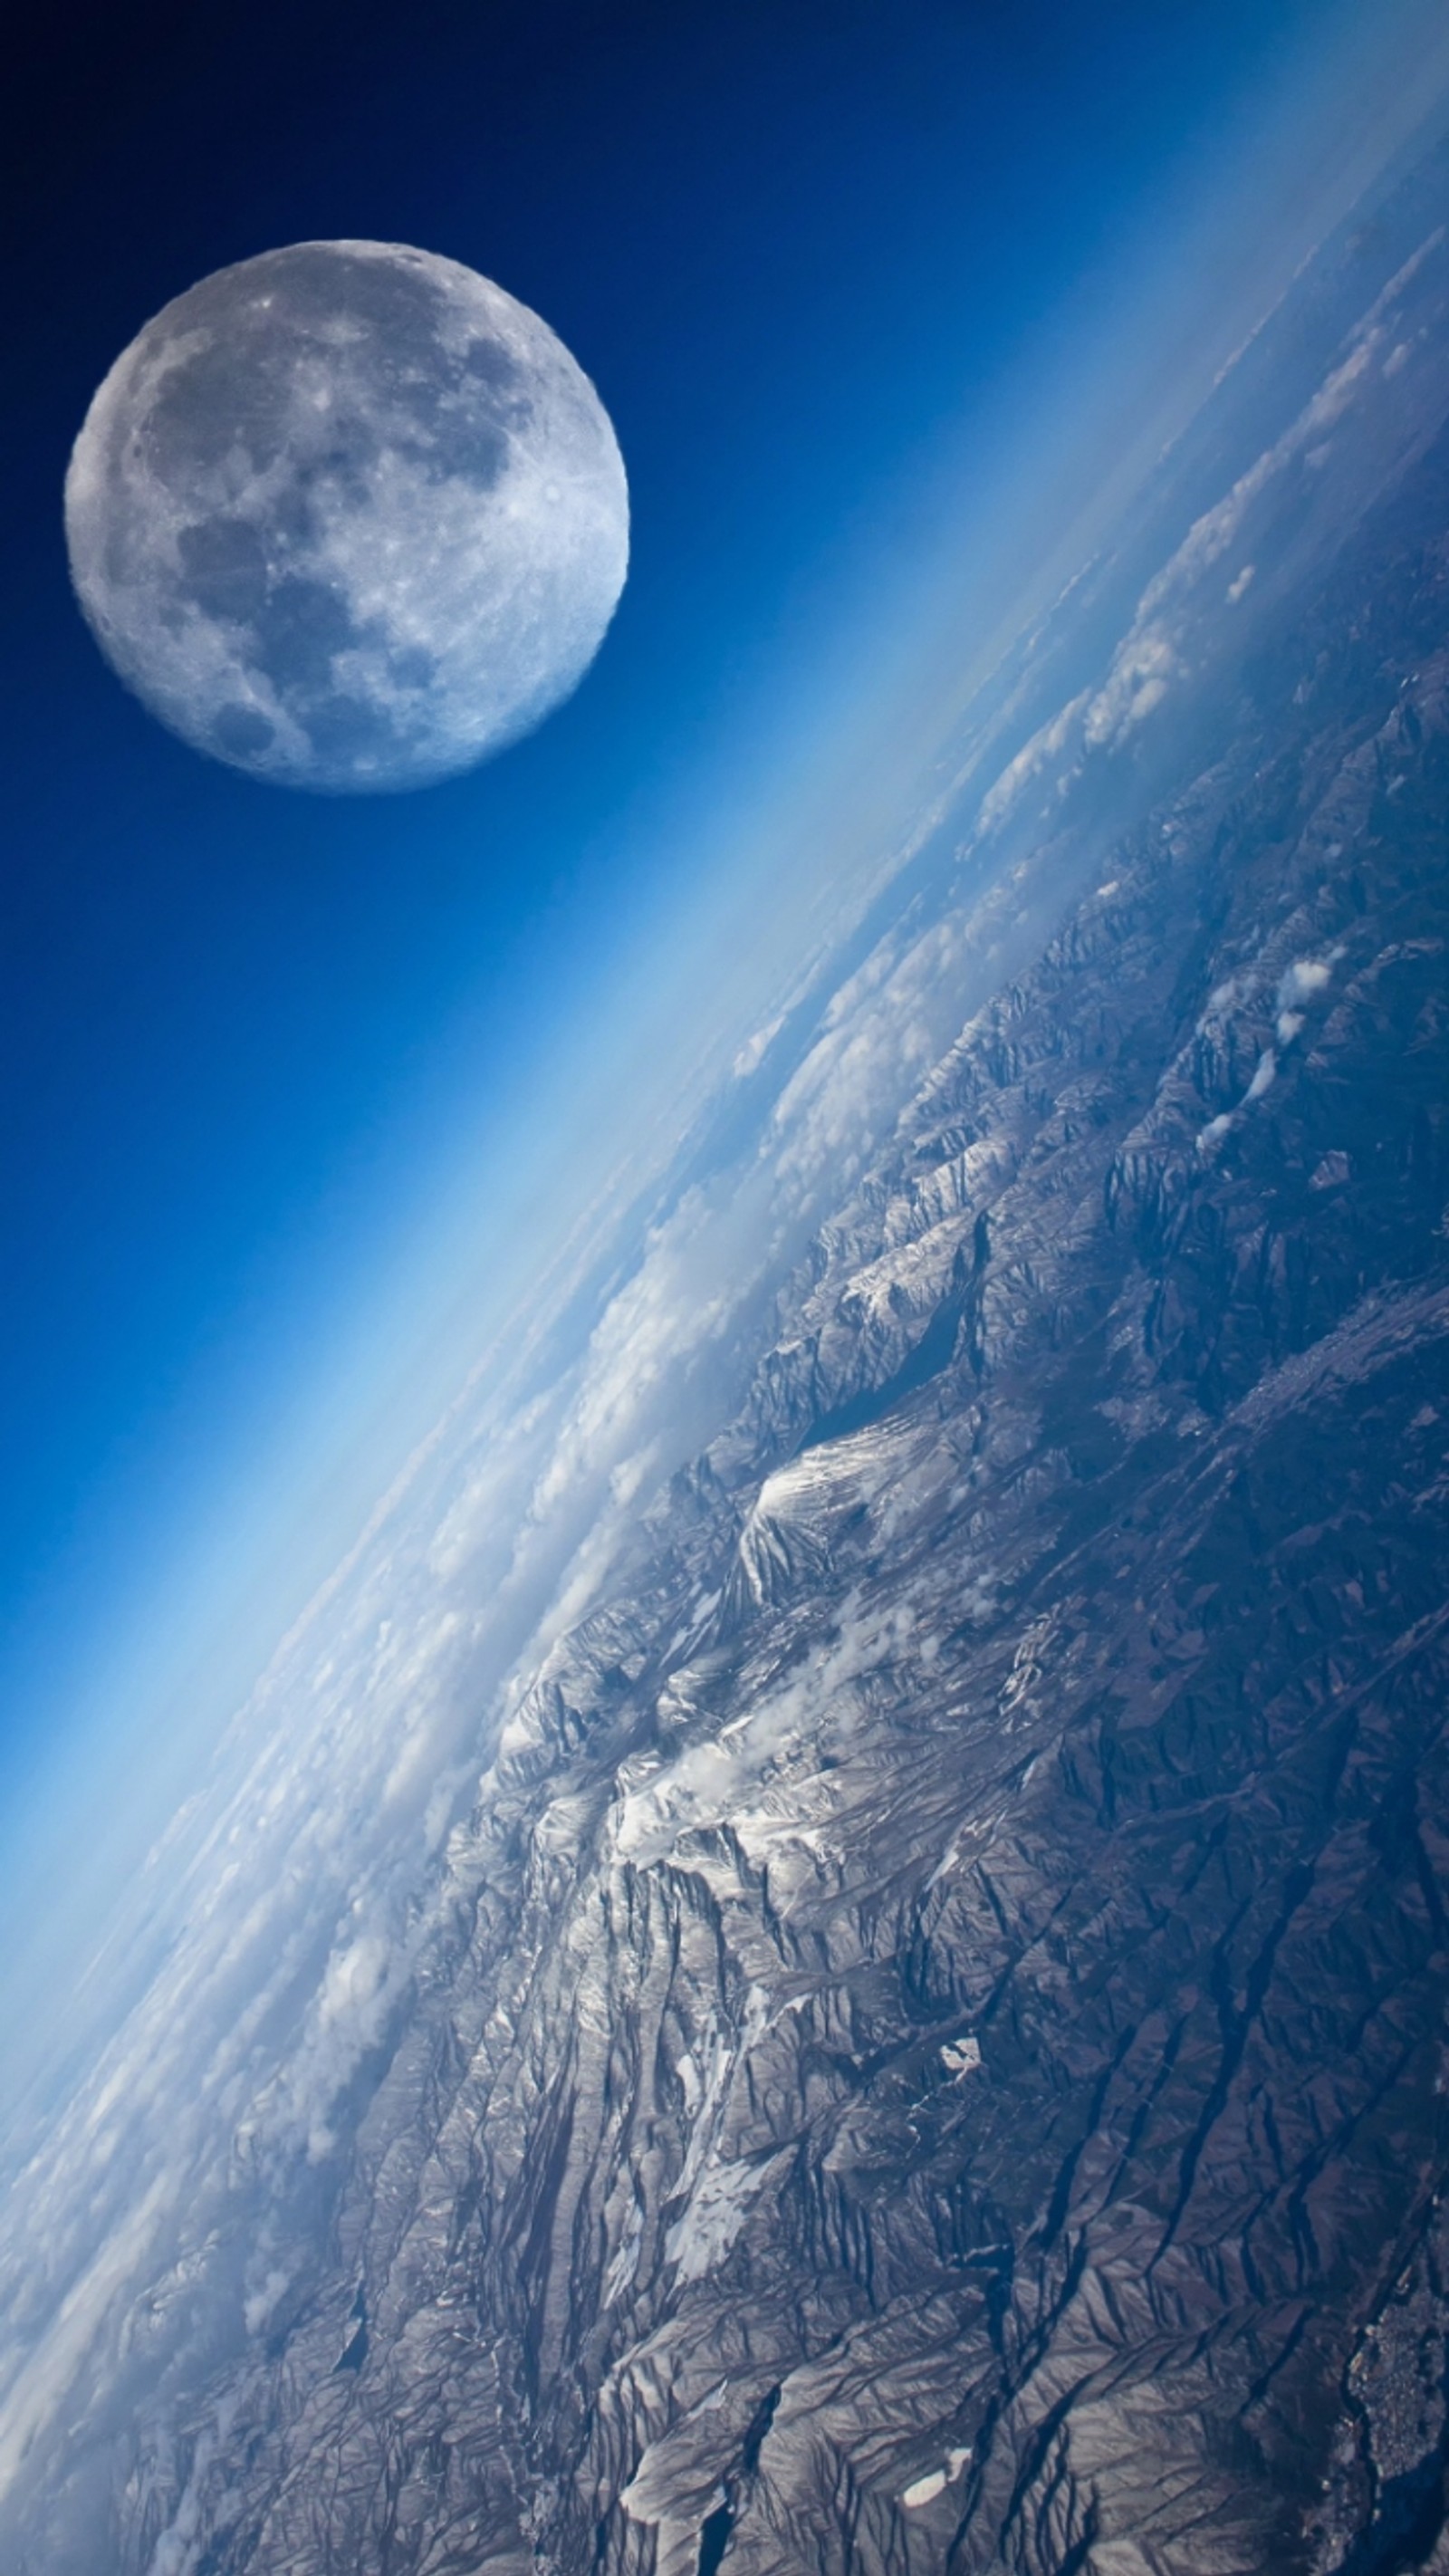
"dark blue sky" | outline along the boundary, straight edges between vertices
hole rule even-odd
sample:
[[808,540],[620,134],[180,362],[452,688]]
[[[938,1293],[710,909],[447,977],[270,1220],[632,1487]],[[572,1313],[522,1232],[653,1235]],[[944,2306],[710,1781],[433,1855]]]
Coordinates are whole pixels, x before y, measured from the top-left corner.
[[[160,1619],[169,1558],[292,1442],[362,1293],[425,1210],[438,1157],[473,1146],[481,1191],[509,1133],[572,1113],[547,1084],[571,1031],[630,970],[654,921],[718,855],[651,824],[662,795],[745,757],[782,685],[831,662],[834,616],[860,608],[858,566],[929,548],[928,500],[942,444],[998,410],[1078,309],[1105,309],[1155,227],[1300,42],[1343,14],[1305,0],[756,0],[449,5],[127,6],[48,11],[8,52],[6,346],[9,363],[4,922],[0,1479],[0,1776],[16,1799],[37,1755],[65,1754],[78,1704],[135,1617]],[[580,695],[533,740],[471,778],[409,799],[320,801],[256,787],[173,742],[111,680],[71,604],[58,500],[68,448],[99,377],[146,317],[208,270],[291,239],[346,235],[412,241],[475,265],[544,314],[595,379],[616,423],[632,482],[635,564],[615,629]],[[522,1223],[517,1177],[499,1196],[500,1224]]]

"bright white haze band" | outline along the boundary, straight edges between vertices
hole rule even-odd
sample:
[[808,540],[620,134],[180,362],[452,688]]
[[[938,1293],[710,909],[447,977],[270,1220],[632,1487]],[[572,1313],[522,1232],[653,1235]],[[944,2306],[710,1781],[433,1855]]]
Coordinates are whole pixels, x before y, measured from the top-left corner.
[[332,791],[407,789],[468,768],[531,729],[573,690],[596,653],[623,587],[628,561],[628,493],[617,439],[593,386],[546,323],[464,265],[410,247],[363,242],[315,242],[274,251],[217,272],[163,308],[116,361],[95,397],[73,452],[64,499],[72,575],[86,617],[116,673],[161,720],[197,749],[273,782]]

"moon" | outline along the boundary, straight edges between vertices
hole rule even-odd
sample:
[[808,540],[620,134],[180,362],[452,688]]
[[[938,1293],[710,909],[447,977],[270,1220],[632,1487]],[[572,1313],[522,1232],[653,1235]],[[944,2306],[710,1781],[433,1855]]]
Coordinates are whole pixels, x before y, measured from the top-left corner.
[[625,582],[629,495],[611,421],[587,376],[540,317],[483,276],[447,258],[403,245],[338,240],[292,245],[219,270],[164,307],[120,356],[95,395],[69,461],[64,510],[72,579],[84,614],[114,671],[160,720],[198,750],[266,781],[329,792],[406,790],[467,769],[531,730],[573,690],[596,654]]

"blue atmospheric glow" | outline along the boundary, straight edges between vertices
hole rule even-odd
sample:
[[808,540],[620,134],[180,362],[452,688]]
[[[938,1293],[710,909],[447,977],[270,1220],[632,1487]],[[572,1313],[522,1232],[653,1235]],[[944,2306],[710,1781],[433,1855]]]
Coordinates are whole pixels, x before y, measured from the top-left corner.
[[[19,86],[33,133],[11,166],[43,257],[10,291],[33,399],[10,493],[19,553],[10,626],[4,1196],[11,1219],[0,1393],[9,1474],[0,1493],[3,1731],[14,1888],[95,1802],[150,1812],[362,1519],[410,1444],[598,1185],[762,1009],[839,889],[861,882],[993,635],[1063,571],[1293,265],[1361,179],[1343,142],[1350,96],[1364,150],[1381,149],[1429,14],[1405,6],[1365,72],[1344,69],[1356,12],[1244,0],[978,10],[949,5],[544,9],[496,20],[447,6],[423,17],[401,63],[397,16],[311,4],[288,18],[290,82],[279,90],[255,30],[188,34],[173,61],[95,85],[82,136],[58,56]],[[481,268],[542,312],[596,379],[620,434],[635,503],[635,568],[606,651],[575,701],[497,766],[410,800],[334,805],[277,794],[194,758],[120,693],[90,646],[64,585],[57,495],[66,450],[96,380],[148,312],[210,268],[276,242],[346,233],[430,244]]]

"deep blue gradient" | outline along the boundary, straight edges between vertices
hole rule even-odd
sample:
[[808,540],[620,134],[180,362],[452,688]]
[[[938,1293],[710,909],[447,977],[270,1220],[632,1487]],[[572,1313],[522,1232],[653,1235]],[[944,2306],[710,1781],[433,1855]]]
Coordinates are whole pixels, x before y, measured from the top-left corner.
[[[348,1483],[345,1409],[365,1404],[395,1272],[401,1305],[438,1191],[470,1188],[504,1263],[560,1169],[627,1107],[629,976],[720,863],[718,836],[670,823],[746,801],[841,668],[868,660],[870,587],[929,555],[932,480],[1048,361],[1073,312],[1104,312],[1254,100],[1343,12],[1305,0],[1141,0],[720,0],[373,8],[298,0],[288,7],[74,9],[11,60],[5,336],[13,395],[5,660],[4,1065],[0,1544],[0,1779],[14,1802],[84,1746],[78,1711],[168,1617],[166,1580],[201,1530],[235,1530],[236,1589],[306,1577],[296,1513],[328,1537],[364,1517],[374,1489]],[[533,740],[469,779],[407,799],[321,801],[257,787],[183,749],[122,694],[95,652],[66,588],[58,497],[70,440],[110,360],[161,303],[222,263],[299,238],[346,235],[411,241],[473,264],[544,314],[594,378],[615,421],[632,481],[636,559],[617,623],[580,695]],[[612,1007],[611,1097],[569,1088],[578,1033]],[[265,1536],[279,1460],[292,1460],[294,1516]],[[433,1289],[467,1301],[464,1272]]]

